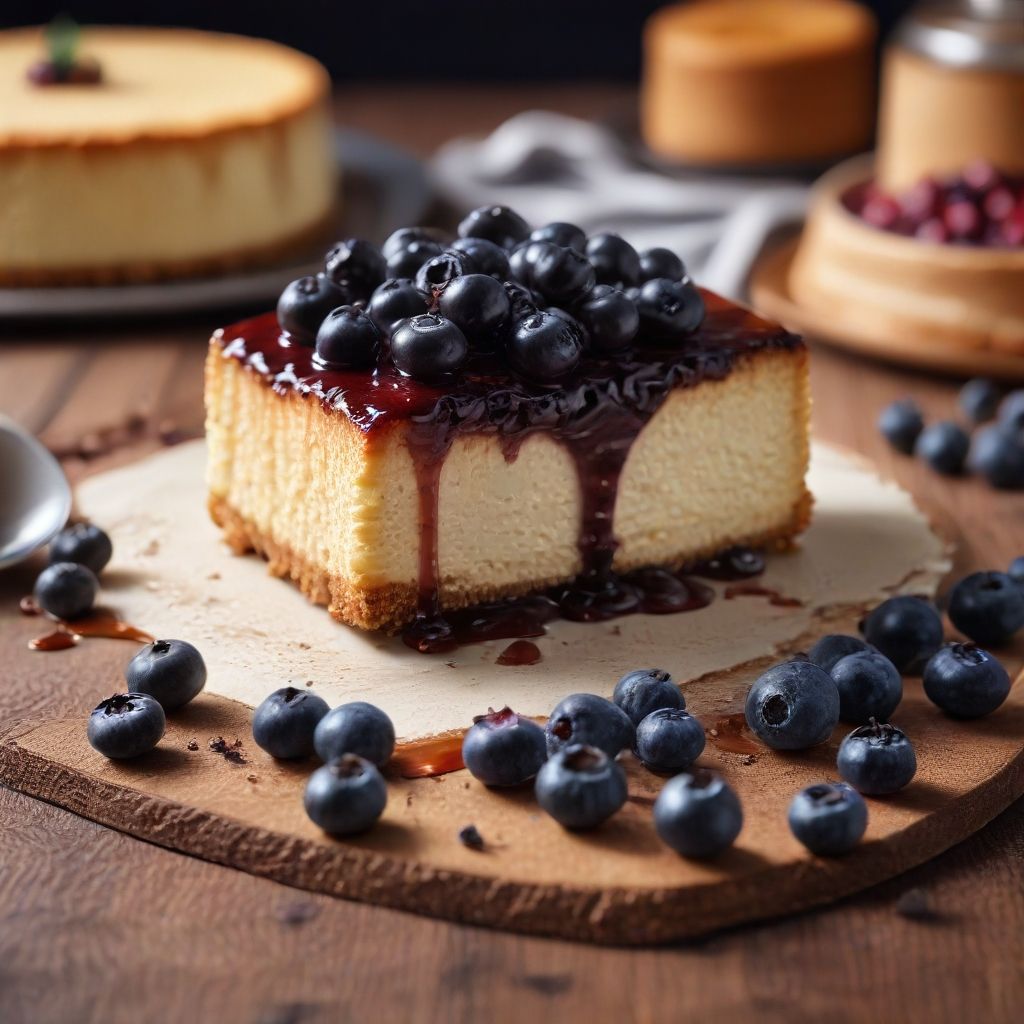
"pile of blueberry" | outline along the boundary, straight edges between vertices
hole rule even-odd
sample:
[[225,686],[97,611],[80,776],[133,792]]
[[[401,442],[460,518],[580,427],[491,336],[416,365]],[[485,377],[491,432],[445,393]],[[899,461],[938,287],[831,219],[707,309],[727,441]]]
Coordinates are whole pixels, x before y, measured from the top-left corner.
[[276,309],[280,328],[292,343],[316,347],[316,363],[327,369],[370,370],[387,359],[404,375],[434,386],[453,382],[475,353],[498,354],[515,374],[533,384],[553,384],[570,374],[587,352],[600,356],[616,355],[636,343],[667,345],[692,333],[704,321],[704,302],[676,254],[659,247],[640,253],[618,235],[605,233],[588,236],[574,224],[552,223],[533,231],[517,213],[501,205],[476,208],[459,225],[456,239],[430,228],[403,228],[392,234],[380,249],[360,238],[338,242],[326,255],[323,272],[294,281],[283,291]]
[[[1024,489],[1024,390],[1013,391],[1004,397],[997,384],[979,377],[967,382],[960,391],[958,402],[966,427],[948,419],[926,426],[920,409],[912,399],[901,399],[885,407],[879,416],[878,428],[894,449],[905,454],[916,454],[938,472],[947,475],[958,475],[966,468],[986,479],[992,486],[1002,489]],[[989,422],[971,436],[968,430]]]
[[846,205],[866,222],[876,228],[932,242],[1000,246],[1024,246],[1024,178],[1002,174],[988,162],[977,161],[964,169],[960,175],[950,180],[925,179],[901,195],[893,196],[873,183],[869,187],[853,189],[844,198]]

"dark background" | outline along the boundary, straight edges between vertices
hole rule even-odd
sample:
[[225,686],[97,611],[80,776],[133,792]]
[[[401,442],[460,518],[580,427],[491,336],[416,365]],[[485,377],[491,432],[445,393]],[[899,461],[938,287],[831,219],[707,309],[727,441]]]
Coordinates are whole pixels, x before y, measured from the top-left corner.
[[[0,23],[4,27],[41,23],[64,11],[83,23],[174,25],[235,32],[275,39],[314,55],[340,80],[526,80],[631,79],[639,73],[641,28],[646,17],[663,4],[653,0],[335,0],[254,0],[244,3],[209,0],[88,0],[51,3],[38,0],[0,0]],[[911,0],[864,0],[877,13],[884,32],[911,4]],[[424,118],[444,118],[444,110],[424,109]]]

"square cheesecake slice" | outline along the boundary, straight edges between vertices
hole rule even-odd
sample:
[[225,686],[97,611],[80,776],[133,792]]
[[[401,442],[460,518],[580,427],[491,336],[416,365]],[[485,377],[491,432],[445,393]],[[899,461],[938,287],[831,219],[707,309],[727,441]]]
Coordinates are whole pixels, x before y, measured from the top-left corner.
[[421,616],[520,595],[589,577],[659,566],[677,568],[737,545],[786,545],[808,524],[811,504],[804,480],[808,462],[809,397],[806,352],[800,338],[706,291],[704,325],[683,341],[664,348],[637,345],[623,357],[585,358],[567,382],[544,387],[525,384],[492,358],[477,359],[451,388],[428,387],[384,366],[372,371],[324,370],[310,349],[283,336],[273,313],[217,331],[211,341],[206,371],[209,508],[234,551],[261,553],[274,574],[290,578],[341,622],[364,629],[396,629]]

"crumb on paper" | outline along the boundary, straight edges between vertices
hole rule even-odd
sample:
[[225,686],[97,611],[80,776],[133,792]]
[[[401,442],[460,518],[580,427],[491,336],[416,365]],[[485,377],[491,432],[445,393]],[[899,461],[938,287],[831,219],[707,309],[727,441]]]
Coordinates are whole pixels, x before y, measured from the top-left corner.
[[188,741],[187,746],[188,751],[199,751],[199,745],[196,739],[193,738]]

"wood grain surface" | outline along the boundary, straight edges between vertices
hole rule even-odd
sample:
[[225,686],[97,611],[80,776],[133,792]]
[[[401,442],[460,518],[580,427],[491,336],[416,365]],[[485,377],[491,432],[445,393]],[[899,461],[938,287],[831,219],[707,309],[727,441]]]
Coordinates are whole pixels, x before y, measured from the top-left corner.
[[[834,906],[657,950],[604,949],[454,925],[293,889],[135,840],[23,795],[0,788],[0,1018],[7,1022],[182,1020],[279,1024],[350,1021],[476,1022],[482,1020],[788,1022],[1019,1020],[1024,991],[1024,805],[1020,800],[981,832],[923,867]],[[210,325],[202,320],[163,326],[90,326],[59,335],[22,329],[0,335],[0,407],[61,448],[70,476],[127,460],[180,434],[197,434],[202,424],[200,370]],[[956,385],[816,347],[811,357],[817,434],[862,451],[911,490],[942,532],[957,545],[955,572],[999,566],[1024,550],[1024,502],[1020,495],[993,492],[975,480],[945,480],[888,451],[873,430],[876,411],[894,397],[914,393],[931,417],[951,416]],[[633,102],[628,90],[576,87],[565,90],[417,89],[414,104],[405,90],[350,89],[337,99],[340,118],[426,152],[451,135],[486,130],[514,111],[537,105],[600,118]],[[72,663],[53,656],[43,672],[13,672],[0,649],[0,722],[39,712],[80,714],[81,682]],[[89,651],[118,680],[124,655],[117,642],[96,642]],[[3,608],[31,582],[33,566],[0,576]],[[175,352],[158,372],[145,355]]]

